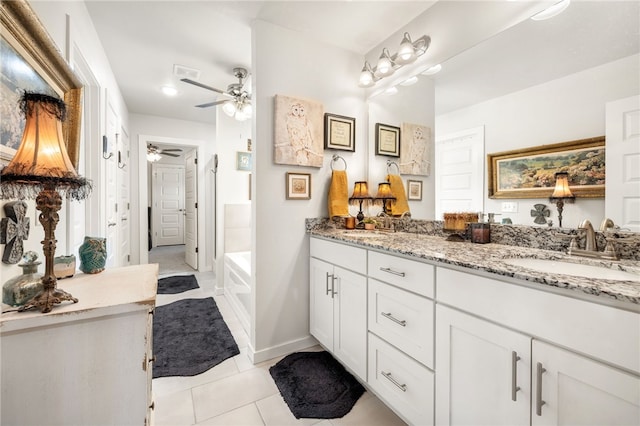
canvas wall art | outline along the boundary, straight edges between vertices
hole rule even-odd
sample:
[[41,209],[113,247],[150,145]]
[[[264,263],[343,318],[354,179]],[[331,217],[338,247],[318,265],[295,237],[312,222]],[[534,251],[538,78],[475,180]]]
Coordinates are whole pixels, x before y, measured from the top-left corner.
[[406,123],[402,123],[400,143],[400,163],[399,168],[401,174],[428,176],[430,175],[430,156],[432,141],[432,135],[431,128],[424,125]]
[[323,143],[323,129],[324,113],[323,106],[320,102],[295,98],[276,94],[275,98],[274,149],[274,160],[276,164],[281,164],[318,167],[322,167],[324,150]]

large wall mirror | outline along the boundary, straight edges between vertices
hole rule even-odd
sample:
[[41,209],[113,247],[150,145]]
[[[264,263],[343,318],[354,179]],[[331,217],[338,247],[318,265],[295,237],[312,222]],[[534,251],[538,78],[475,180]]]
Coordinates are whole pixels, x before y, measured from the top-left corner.
[[[398,86],[396,95],[382,94],[369,98],[369,180],[372,184],[384,177],[386,158],[377,158],[373,145],[374,124],[379,122],[394,125],[404,122],[434,123],[434,148],[436,139],[470,129],[482,129],[484,142],[480,160],[483,186],[478,187],[483,212],[494,212],[510,218],[515,223],[533,225],[530,210],[535,203],[547,203],[555,216],[555,211],[547,199],[517,199],[515,212],[503,212],[503,202],[510,200],[488,198],[487,190],[486,154],[527,148],[605,135],[605,103],[640,93],[640,33],[640,7],[638,2],[595,1],[591,2],[573,2],[562,14],[545,21],[526,20],[442,62],[442,71],[432,76],[420,75],[418,83],[407,87]],[[423,180],[423,201],[410,203],[413,218],[437,220],[435,202],[436,178],[433,170],[429,177],[403,176],[404,180]],[[565,210],[566,226],[575,226],[580,219],[587,218],[598,223],[604,217],[604,199],[579,199]]]

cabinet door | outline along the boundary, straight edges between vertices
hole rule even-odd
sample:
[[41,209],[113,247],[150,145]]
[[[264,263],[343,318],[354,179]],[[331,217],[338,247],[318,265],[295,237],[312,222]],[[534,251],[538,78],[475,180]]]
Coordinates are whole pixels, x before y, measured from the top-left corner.
[[532,413],[532,425],[640,425],[640,378],[626,373],[620,370],[542,342],[534,340],[532,347],[533,384]]
[[366,381],[367,317],[367,290],[366,277],[335,266],[334,273],[335,277],[334,310],[334,352],[337,358],[362,379]]
[[494,324],[437,304],[436,314],[436,425],[521,425],[530,423],[530,338]]
[[310,262],[310,333],[324,346],[329,350],[333,352],[333,297],[333,265],[311,257]]

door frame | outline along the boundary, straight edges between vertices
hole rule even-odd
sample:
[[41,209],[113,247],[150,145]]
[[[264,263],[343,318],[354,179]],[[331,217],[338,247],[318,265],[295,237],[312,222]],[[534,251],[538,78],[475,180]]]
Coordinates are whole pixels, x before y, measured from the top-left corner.
[[205,163],[202,159],[205,157],[204,148],[206,141],[201,140],[176,138],[146,135],[140,134],[138,137],[138,147],[137,151],[138,159],[138,180],[139,184],[138,197],[138,238],[139,264],[146,264],[149,262],[148,249],[148,237],[147,233],[148,225],[148,220],[146,211],[148,199],[148,173],[146,155],[146,148],[148,143],[157,143],[182,146],[186,148],[197,149],[198,164],[197,171],[197,194],[198,210],[197,214],[198,228],[197,234],[199,251],[198,252],[198,270],[203,272],[206,265],[206,259],[205,210],[206,203],[204,190],[205,186]]

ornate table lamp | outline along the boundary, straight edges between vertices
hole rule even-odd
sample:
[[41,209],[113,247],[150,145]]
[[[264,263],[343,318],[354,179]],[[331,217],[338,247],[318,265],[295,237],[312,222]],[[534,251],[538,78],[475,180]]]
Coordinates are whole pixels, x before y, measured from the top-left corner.
[[57,280],[53,270],[56,245],[55,229],[59,220],[58,212],[62,204],[62,196],[76,200],[85,199],[91,193],[91,183],[86,179],[78,175],[69,158],[63,140],[61,122],[65,119],[66,109],[63,101],[47,95],[25,92],[20,102],[20,107],[26,119],[25,129],[19,148],[10,163],[0,171],[0,199],[23,199],[28,198],[36,200],[36,209],[40,211],[39,220],[44,229],[45,237],[42,242],[45,259],[45,273],[42,279],[44,289],[18,309],[24,311],[35,307],[40,309],[42,313],[50,312],[54,304],[59,304],[64,301],[72,301],[77,304],[77,299],[57,287]]
[[396,197],[392,194],[391,190],[390,183],[385,181],[378,184],[378,191],[374,199],[376,203],[381,203],[383,208],[383,213],[390,215],[391,213],[391,206],[387,207],[387,201],[392,201],[390,202],[396,201]]
[[554,191],[549,199],[551,202],[555,202],[558,210],[559,227],[562,227],[562,216],[563,208],[565,201],[571,203],[572,203],[575,197],[571,192],[569,187],[568,178],[568,172],[555,172],[556,185]]
[[362,209],[363,202],[368,203],[372,202],[372,197],[369,195],[367,181],[355,181],[354,191],[348,201],[352,204],[359,204],[359,212],[356,216],[358,220],[358,225],[363,226],[359,224],[361,224],[364,217]]

